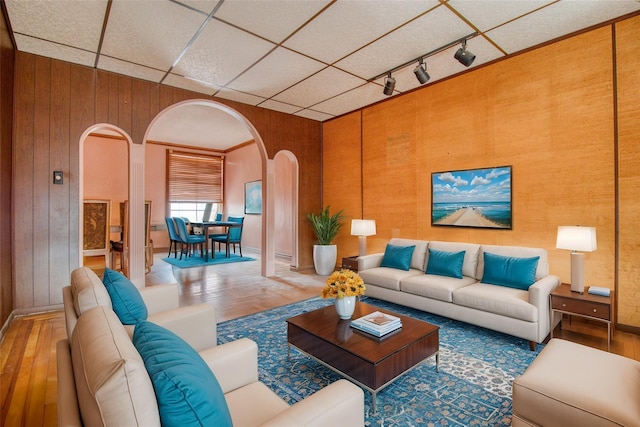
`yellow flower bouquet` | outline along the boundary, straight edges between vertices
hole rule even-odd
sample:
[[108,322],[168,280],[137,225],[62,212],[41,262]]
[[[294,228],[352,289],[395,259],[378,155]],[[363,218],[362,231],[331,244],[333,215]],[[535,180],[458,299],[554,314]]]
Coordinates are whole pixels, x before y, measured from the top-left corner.
[[357,296],[364,295],[365,291],[365,285],[361,277],[355,272],[348,269],[341,269],[341,270],[333,272],[327,280],[326,285],[322,290],[321,294],[322,298],[334,298],[341,299],[350,296]]

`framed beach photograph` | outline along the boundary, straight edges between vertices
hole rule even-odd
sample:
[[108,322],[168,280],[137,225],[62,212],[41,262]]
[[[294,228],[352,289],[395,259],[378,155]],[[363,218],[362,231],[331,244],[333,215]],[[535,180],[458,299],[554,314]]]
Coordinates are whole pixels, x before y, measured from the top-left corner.
[[262,185],[261,180],[254,181],[245,183],[245,214],[262,214]]
[[512,169],[510,165],[490,168],[437,172],[432,173],[432,225],[439,226],[474,227],[481,228],[512,229]]

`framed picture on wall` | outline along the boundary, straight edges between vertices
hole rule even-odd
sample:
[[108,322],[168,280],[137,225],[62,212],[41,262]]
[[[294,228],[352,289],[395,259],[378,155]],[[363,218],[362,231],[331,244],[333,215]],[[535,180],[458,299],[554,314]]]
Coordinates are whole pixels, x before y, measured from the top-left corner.
[[472,227],[481,228],[512,229],[512,166],[501,166],[492,168],[446,171],[432,173],[432,226],[440,226]]
[[254,181],[245,183],[245,214],[262,214],[262,185],[261,180]]

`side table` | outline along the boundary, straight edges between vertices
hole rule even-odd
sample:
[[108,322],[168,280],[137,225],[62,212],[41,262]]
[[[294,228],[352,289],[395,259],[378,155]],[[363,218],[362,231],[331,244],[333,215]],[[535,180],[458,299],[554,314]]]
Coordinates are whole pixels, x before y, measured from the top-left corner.
[[343,257],[342,260],[342,269],[347,269],[351,270],[355,272],[358,272],[358,256],[352,256],[350,257]]
[[[614,291],[611,291],[610,296],[603,296],[588,294],[588,287],[583,294],[571,291],[569,284],[564,283],[550,293],[551,321],[551,325],[553,325],[554,313],[566,314],[603,322],[607,323],[607,339],[608,351],[610,351],[610,345],[612,332]],[[553,338],[553,326],[550,333],[550,337]]]

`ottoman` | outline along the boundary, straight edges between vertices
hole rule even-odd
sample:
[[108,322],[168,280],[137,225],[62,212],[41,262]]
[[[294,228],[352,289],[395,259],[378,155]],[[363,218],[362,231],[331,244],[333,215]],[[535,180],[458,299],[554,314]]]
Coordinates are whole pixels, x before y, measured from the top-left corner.
[[640,426],[640,362],[624,357],[560,339],[552,339],[522,375],[514,380],[512,393],[513,411],[512,426],[543,426],[547,427],[590,426]]

